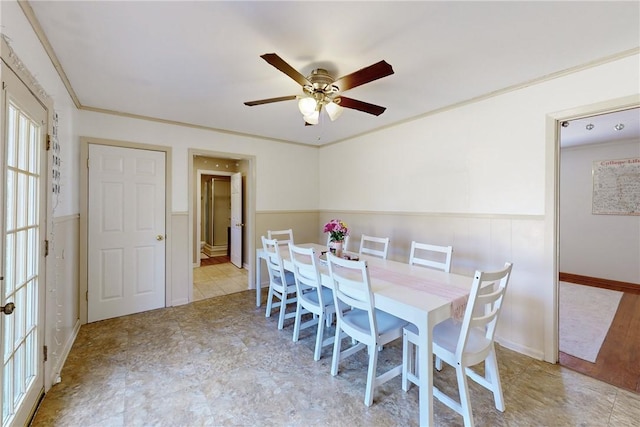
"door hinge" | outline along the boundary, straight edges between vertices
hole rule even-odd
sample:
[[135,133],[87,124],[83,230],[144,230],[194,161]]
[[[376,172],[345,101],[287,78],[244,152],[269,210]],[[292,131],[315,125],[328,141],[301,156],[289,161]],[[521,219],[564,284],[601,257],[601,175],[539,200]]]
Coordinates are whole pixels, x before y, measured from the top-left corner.
[[88,170],[90,167],[90,158],[87,158],[87,164],[86,166]]
[[49,254],[49,242],[50,241],[46,240],[44,242],[44,255],[46,258]]
[[44,362],[47,362],[48,358],[48,348],[45,344],[45,346],[43,346],[43,350]]
[[87,290],[85,296],[87,303],[88,301],[88,291]]
[[49,134],[47,134],[46,141],[46,151],[49,151],[51,148],[51,135]]

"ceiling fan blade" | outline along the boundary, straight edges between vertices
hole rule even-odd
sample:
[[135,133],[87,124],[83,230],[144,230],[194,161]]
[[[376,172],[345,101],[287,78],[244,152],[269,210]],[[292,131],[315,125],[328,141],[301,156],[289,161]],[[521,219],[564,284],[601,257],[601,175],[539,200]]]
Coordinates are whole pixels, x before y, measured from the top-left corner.
[[312,84],[302,74],[291,66],[276,54],[274,53],[269,53],[261,55],[263,59],[276,68],[290,77],[297,82],[302,86],[308,85]]
[[383,113],[386,109],[386,107],[379,106],[354,99],[340,96],[340,101],[338,105],[342,107],[347,108],[358,110],[367,113],[378,116]]
[[270,103],[284,101],[292,100],[297,98],[297,95],[292,95],[290,96],[285,96],[281,97],[273,98],[258,100],[254,101],[244,102],[245,105],[250,106],[260,105]]
[[337,79],[334,84],[337,85],[342,92],[355,87],[362,85],[389,75],[394,74],[392,66],[383,60],[382,61],[361,69],[350,74]]

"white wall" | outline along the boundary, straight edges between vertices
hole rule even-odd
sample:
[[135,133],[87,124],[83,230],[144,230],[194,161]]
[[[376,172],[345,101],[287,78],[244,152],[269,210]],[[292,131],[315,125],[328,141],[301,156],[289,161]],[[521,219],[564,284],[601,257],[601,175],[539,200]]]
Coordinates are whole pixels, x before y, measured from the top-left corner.
[[[321,210],[379,212],[383,217],[395,212],[436,218],[432,235],[442,242],[443,235],[448,236],[454,247],[453,271],[468,273],[469,263],[480,269],[497,268],[505,261],[514,261],[513,275],[498,333],[501,341],[512,348],[551,361],[555,360],[557,326],[554,322],[556,311],[554,217],[553,201],[555,192],[554,173],[554,141],[549,142],[546,119],[556,113],[617,98],[636,96],[640,93],[640,62],[638,54],[436,114],[426,116],[411,122],[320,149],[320,175],[326,178],[320,182],[320,206]],[[407,225],[411,221],[400,221],[388,225],[385,231],[410,238],[412,231]],[[345,166],[345,174],[330,180],[337,157]],[[456,254],[464,254],[466,265],[456,265]]]
[[172,147],[173,162],[172,167],[172,211],[185,211],[189,210],[188,199],[188,148],[198,149],[238,155],[250,155],[256,157],[256,210],[317,209],[318,175],[317,171],[318,157],[317,149],[313,147],[282,143],[182,126],[136,119],[81,110],[78,133],[83,136],[150,144]]
[[593,190],[592,167],[594,161],[631,158],[640,157],[640,140],[621,140],[601,144],[572,147],[561,150],[560,179],[560,272],[640,284],[640,216],[606,215],[592,215],[592,194]]

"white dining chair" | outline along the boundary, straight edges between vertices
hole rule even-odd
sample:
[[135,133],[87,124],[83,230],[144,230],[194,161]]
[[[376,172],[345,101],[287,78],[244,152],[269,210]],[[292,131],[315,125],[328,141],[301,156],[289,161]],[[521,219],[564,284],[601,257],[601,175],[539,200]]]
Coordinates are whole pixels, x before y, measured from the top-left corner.
[[[335,303],[332,290],[322,285],[315,252],[313,248],[306,248],[289,244],[290,255],[294,274],[297,293],[297,303],[293,335],[293,342],[298,342],[300,330],[317,325],[314,361],[320,360],[322,348],[333,343],[333,336],[323,341],[325,322],[329,326],[335,312]],[[303,323],[301,321],[302,314],[313,313],[313,318]]]
[[[433,395],[440,401],[463,416],[465,426],[470,427],[474,424],[467,380],[467,376],[493,393],[496,410],[503,412],[505,408],[494,343],[495,331],[512,268],[512,264],[507,262],[502,270],[491,272],[476,271],[468,301],[462,321],[451,318],[435,325],[433,332],[433,355],[455,368],[459,392],[460,403],[434,386]],[[484,361],[484,376],[480,375],[470,368]],[[403,390],[407,391],[407,377],[403,368]],[[441,366],[436,365],[436,369],[440,370]],[[416,384],[415,378],[410,380]]]
[[361,238],[359,254],[364,254],[376,256],[386,260],[388,252],[389,243],[390,239],[365,235],[363,234]]
[[[346,311],[336,310],[337,321],[332,360],[331,372],[332,376],[337,376],[340,361],[366,348],[369,356],[366,390],[364,400],[365,406],[370,406],[373,402],[373,394],[376,387],[401,374],[402,370],[401,364],[376,377],[378,354],[378,348],[402,336],[402,331],[407,322],[388,313],[375,309],[375,302],[366,261],[352,261],[339,258],[331,254],[327,254],[329,269],[334,296],[335,306],[342,304],[352,308]],[[341,351],[342,332],[353,339],[352,346]]]
[[[440,270],[446,272],[450,272],[452,254],[453,250],[452,246],[442,246],[434,245],[412,241],[409,260],[409,265],[418,265]],[[414,324],[409,324],[405,329],[403,333],[403,389],[408,388],[407,379],[417,383],[418,373],[418,368],[417,364],[418,356],[418,331]]]
[[412,241],[409,260],[409,265],[419,265],[441,270],[446,272],[450,272],[452,255],[453,250],[452,246],[440,246]]
[[[286,313],[286,309],[287,305],[296,302],[296,288],[294,274],[285,270],[282,259],[279,252],[279,242],[275,239],[268,239],[262,236],[263,249],[266,255],[266,261],[269,278],[269,290],[267,298],[266,317],[270,317],[272,308],[280,308],[279,312],[278,329],[282,329],[286,318],[291,318],[295,316],[295,312]],[[274,297],[279,299],[279,302],[273,302]]]
[[286,245],[290,243],[292,244],[294,243],[293,230],[291,229],[284,230],[267,230],[267,239],[273,239],[278,240],[278,245]]

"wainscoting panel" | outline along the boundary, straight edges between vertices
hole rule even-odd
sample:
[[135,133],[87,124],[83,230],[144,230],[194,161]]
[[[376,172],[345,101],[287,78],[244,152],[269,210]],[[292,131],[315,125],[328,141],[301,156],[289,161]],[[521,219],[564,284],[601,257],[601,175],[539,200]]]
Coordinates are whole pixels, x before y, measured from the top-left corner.
[[552,306],[554,287],[550,282],[554,279],[544,272],[549,270],[541,256],[544,252],[544,217],[533,215],[501,215],[400,212],[334,211],[320,211],[315,241],[326,241],[326,236],[322,232],[322,226],[331,218],[339,218],[346,222],[350,229],[349,251],[358,251],[361,234],[390,238],[389,259],[408,263],[411,241],[453,246],[452,272],[471,277],[476,270],[495,270],[501,268],[507,260],[515,264],[497,332],[497,340],[505,346],[538,359],[544,359],[544,338],[545,318],[540,314],[553,312]]
[[[318,232],[319,222],[319,215],[318,211],[260,211],[256,212],[255,243],[256,248],[262,248],[261,236],[266,236],[268,230],[272,230],[293,229],[294,237],[294,241],[299,243],[312,242],[322,242],[321,237]],[[261,282],[263,286],[268,285],[268,275],[264,263],[261,270]],[[254,284],[255,273],[250,272],[250,283]],[[255,257],[254,253],[251,257]]]
[[189,229],[188,212],[172,212],[171,216],[170,229],[168,235],[168,245],[167,250],[170,251],[170,276],[168,277],[167,292],[167,306],[175,306],[185,304],[190,301],[191,283],[192,270],[189,258],[189,241],[188,243]]
[[48,350],[49,361],[45,364],[46,384],[55,384],[59,378],[62,368],[80,327],[80,320],[78,300],[80,296],[79,285],[79,215],[76,214],[53,219],[52,228],[49,233],[50,237],[50,254],[47,259],[46,323],[45,340]]

